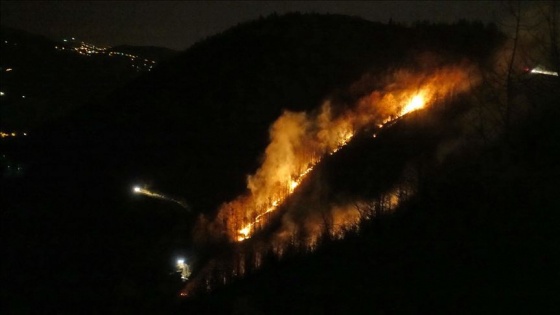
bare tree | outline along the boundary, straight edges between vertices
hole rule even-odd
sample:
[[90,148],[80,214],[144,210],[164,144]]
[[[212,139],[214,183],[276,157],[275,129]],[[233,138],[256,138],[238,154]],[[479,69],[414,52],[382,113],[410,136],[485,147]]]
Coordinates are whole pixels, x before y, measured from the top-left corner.
[[518,47],[520,33],[521,19],[521,5],[518,1],[514,3],[510,3],[509,9],[509,13],[514,17],[515,23],[515,30],[514,32],[512,52],[509,59],[506,77],[506,94],[505,122],[505,127],[506,139],[509,133],[511,120],[511,113],[513,105],[513,94],[514,90],[513,79],[513,69]]
[[539,52],[542,57],[548,59],[546,62],[547,64],[553,72],[560,73],[560,45],[559,40],[560,26],[559,7],[557,1],[549,1],[541,3],[538,7],[536,18],[542,25],[533,36],[534,36],[539,44]]
[[[508,143],[511,139],[511,126],[513,122],[522,118],[528,109],[527,94],[528,89],[534,89],[539,85],[523,86],[524,77],[532,75],[529,67],[547,63],[550,67],[560,68],[558,45],[558,4],[553,1],[545,3],[536,4],[519,1],[504,2],[504,10],[507,14],[507,22],[499,23],[508,39],[496,56],[493,66],[481,69],[480,74],[483,82],[474,91],[473,96],[477,105],[477,112],[473,114],[473,120],[477,121],[472,124],[475,128],[473,135],[477,135],[485,143],[503,135]],[[519,70],[526,68],[524,73]],[[540,91],[532,91],[533,94]]]
[[323,237],[328,240],[333,239],[334,237],[334,219],[329,207],[323,207],[321,211],[320,212],[322,225]]

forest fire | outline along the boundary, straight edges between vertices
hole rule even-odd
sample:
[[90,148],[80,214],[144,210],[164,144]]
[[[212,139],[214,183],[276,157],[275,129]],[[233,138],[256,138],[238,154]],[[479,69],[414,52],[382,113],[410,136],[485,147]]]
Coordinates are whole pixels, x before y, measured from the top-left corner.
[[[258,267],[262,256],[269,251],[280,257],[288,246],[293,246],[296,237],[304,237],[296,242],[299,247],[313,250],[321,237],[342,238],[347,231],[358,228],[361,221],[373,218],[381,212],[391,210],[415,191],[411,181],[404,180],[396,187],[389,188],[383,195],[374,200],[356,200],[346,205],[333,205],[323,200],[329,195],[317,197],[304,206],[290,208],[285,202],[300,186],[325,156],[332,155],[349,143],[356,134],[373,129],[378,131],[403,116],[418,110],[429,107],[456,93],[467,91],[475,84],[470,66],[460,65],[440,68],[427,74],[408,71],[397,71],[384,80],[385,88],[371,91],[359,98],[352,107],[326,101],[316,112],[306,113],[285,111],[270,127],[270,142],[265,151],[261,167],[247,178],[247,193],[221,206],[214,220],[210,221],[203,220],[198,223],[197,233],[216,238],[226,237],[232,243],[243,242],[243,257],[249,255],[254,266]],[[235,254],[220,270],[225,283],[227,277],[244,275],[248,262]],[[281,224],[272,230],[268,229],[267,237],[245,244],[256,234],[270,224],[273,212],[275,220]],[[201,271],[198,276],[204,282],[208,282],[211,276]],[[212,259],[212,267],[221,264]],[[189,284],[191,288],[197,285]]]
[[407,114],[428,106],[452,93],[464,91],[470,87],[469,66],[452,66],[439,69],[427,75],[404,71],[396,71],[388,80],[386,88],[382,90],[376,90],[359,99],[354,107],[335,113],[335,106],[327,100],[317,113],[304,113],[284,112],[270,128],[270,143],[266,149],[262,165],[254,174],[249,176],[247,181],[248,193],[222,205],[214,222],[212,230],[223,231],[231,241],[242,241],[251,237],[255,232],[266,224],[268,216],[282,205],[283,201],[292,194],[324,156],[334,154],[349,142],[356,133],[369,126],[377,125],[380,130],[384,125]]
[[[290,155],[302,154],[307,156],[307,161],[304,157],[299,159],[303,165],[308,165],[307,169],[297,173],[300,168],[296,165],[289,166],[289,171],[283,174],[284,177],[279,179],[277,183],[280,189],[276,190],[267,190],[271,196],[264,196],[264,200],[273,200],[266,205],[265,210],[257,214],[252,221],[246,224],[237,230],[236,241],[242,241],[248,239],[254,231],[257,224],[261,224],[264,217],[268,214],[276,210],[283,200],[293,193],[306,176],[321,159],[326,154],[332,155],[338,151],[352,139],[355,129],[365,127],[362,125],[358,125],[352,118],[361,114],[351,111],[346,115],[333,121],[330,117],[330,106],[324,104],[321,114],[315,119],[328,119],[326,125],[324,122],[323,129],[316,134],[317,138],[322,137],[321,141],[317,146],[316,140],[303,133],[299,139],[292,139],[298,142],[302,141],[305,145],[300,152],[291,151]],[[408,102],[400,111],[397,115],[392,115],[382,121],[384,124],[399,118],[409,113],[423,108],[426,104],[426,100],[425,95],[429,93],[430,86],[425,86],[421,91],[410,97]],[[310,146],[315,148],[310,156],[305,150]],[[252,199],[247,206],[259,209],[259,204],[250,205],[250,202],[258,202]],[[252,192],[261,193],[260,186],[256,186]],[[283,182],[288,182],[286,190],[281,189]],[[261,169],[257,172],[257,177],[260,171],[264,170],[268,159]],[[273,142],[267,149],[267,153],[272,148]],[[269,181],[265,180],[265,185],[270,185]],[[249,177],[249,183],[255,177]],[[276,160],[276,155],[269,158]],[[276,165],[282,167],[286,167],[286,165]],[[309,120],[303,123],[310,124]],[[329,146],[329,142],[335,144]],[[383,124],[379,126],[382,128]]]

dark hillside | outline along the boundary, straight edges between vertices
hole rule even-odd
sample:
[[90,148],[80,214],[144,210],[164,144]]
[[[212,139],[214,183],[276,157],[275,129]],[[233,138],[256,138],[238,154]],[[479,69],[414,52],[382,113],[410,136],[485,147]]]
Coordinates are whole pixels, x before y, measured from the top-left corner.
[[[466,57],[483,59],[491,50],[498,35],[494,30],[475,23],[444,27],[421,26],[411,29],[396,25],[384,25],[346,16],[289,14],[284,16],[273,16],[243,24],[203,41],[112,95],[102,103],[86,109],[74,118],[66,132],[71,135],[82,129],[96,146],[108,146],[125,161],[131,173],[127,176],[137,176],[144,168],[144,175],[178,193],[190,195],[197,211],[206,211],[243,190],[245,185],[245,175],[253,171],[267,142],[267,130],[283,109],[299,111],[313,109],[329,96],[346,97],[350,103],[357,96],[341,93],[364,73],[383,73],[394,67],[417,64],[415,56],[438,43],[438,53],[453,61]],[[447,36],[440,42],[440,34],[457,30],[470,35],[467,39]],[[215,182],[218,177],[222,184],[217,189]],[[151,166],[136,167],[133,163]],[[148,174],[148,169],[157,171]]]
[[[280,261],[274,256],[268,257],[263,269],[214,292],[185,301],[177,313],[190,312],[198,314],[396,314],[426,313],[433,314],[529,313],[552,314],[560,309],[557,297],[560,292],[560,234],[557,229],[560,219],[558,194],[560,185],[558,163],[560,148],[556,140],[560,134],[558,109],[554,101],[558,96],[557,92],[542,93],[534,109],[523,122],[516,124],[508,144],[502,139],[484,146],[463,134],[469,128],[461,118],[472,109],[465,100],[449,104],[453,110],[415,114],[400,121],[375,140],[356,141],[322,164],[316,175],[322,178],[321,186],[328,187],[331,201],[354,194],[362,197],[377,193],[393,182],[403,168],[411,165],[419,171],[419,189],[417,194],[393,213],[382,215],[366,223],[360,231],[338,241],[325,240],[315,253],[289,252]],[[443,159],[438,157],[448,140],[461,139],[461,144]],[[529,86],[542,83],[534,80]]]
[[[441,33],[450,30],[444,26],[438,27],[385,25],[345,16],[291,14],[284,16],[273,16],[240,25],[197,44],[105,98],[79,108],[69,119],[48,125],[23,140],[10,139],[2,143],[8,157],[28,166],[26,176],[2,178],[2,193],[6,200],[2,206],[2,242],[8,242],[2,255],[2,283],[2,295],[18,313],[29,313],[36,309],[43,313],[103,313],[165,313],[170,311],[181,283],[171,269],[173,259],[191,245],[191,229],[196,214],[213,212],[218,205],[245,189],[245,176],[254,170],[268,140],[267,130],[283,109],[313,110],[325,99],[332,96],[350,102],[358,96],[346,92],[349,86],[367,73],[384,73],[394,68],[418,65],[416,55],[439,42]],[[472,49],[473,38],[484,38],[471,58],[481,62],[498,44],[499,35],[491,28],[484,27],[482,37],[478,23],[448,26],[463,30],[468,39],[448,36],[437,46],[446,61],[470,57],[465,45]],[[319,286],[296,269],[292,279],[265,275],[255,287],[263,290],[258,302],[275,308],[271,282],[309,292],[315,292],[307,285]],[[131,194],[131,188],[135,184],[148,186],[165,194],[184,197],[193,208],[191,213],[168,202]],[[359,184],[374,184],[366,178],[375,170],[361,172],[345,166],[342,160],[341,173],[321,173],[336,182],[344,193],[362,193],[344,172],[350,170],[361,175]],[[343,269],[359,271],[367,269],[374,254],[367,254],[359,266],[343,265]],[[377,241],[367,237],[356,241],[354,256]],[[312,269],[328,260],[320,254],[301,267]],[[341,289],[356,288],[338,281],[343,277],[335,272],[328,288],[340,284]],[[393,163],[398,168],[403,161],[385,155],[378,163]],[[329,299],[341,307],[351,299],[352,289],[341,300]],[[411,135],[393,136],[404,144],[415,141]],[[430,134],[426,133],[417,145],[431,146]],[[408,231],[394,251],[398,251],[413,233]],[[358,152],[354,155],[364,159],[372,154],[366,144],[363,155]],[[396,223],[388,227],[395,235],[399,229]],[[287,275],[288,264],[277,270]],[[289,304],[289,298],[280,297],[277,301]],[[378,251],[391,249],[389,242]],[[389,258],[380,268],[392,265]],[[225,293],[226,300],[238,293]],[[318,290],[320,298],[331,297]],[[414,147],[409,147],[407,153],[414,155]],[[392,240],[393,233],[380,240]],[[273,268],[262,273],[276,273]],[[344,251],[335,246],[332,251]]]

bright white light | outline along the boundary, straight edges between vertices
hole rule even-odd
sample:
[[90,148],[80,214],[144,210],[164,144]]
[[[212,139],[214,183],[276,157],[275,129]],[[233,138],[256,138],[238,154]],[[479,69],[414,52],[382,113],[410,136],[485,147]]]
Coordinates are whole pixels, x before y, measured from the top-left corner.
[[422,95],[418,94],[419,95],[415,95],[403,109],[401,112],[401,115],[404,115],[408,113],[419,109],[423,107],[424,107],[424,99]]
[[4,92],[0,92],[0,96],[4,96],[6,94]]
[[181,274],[181,279],[184,281],[186,281],[189,277],[191,273],[189,266],[186,264],[184,259],[183,258],[179,258],[178,260],[177,258],[177,262],[176,269],[177,267],[177,272]]
[[537,68],[532,69],[531,72],[532,73],[547,75],[552,76],[558,76],[558,73],[553,71],[546,70],[542,68],[537,67]]
[[137,193],[141,191],[141,188],[137,186],[136,185],[133,189],[133,191]]

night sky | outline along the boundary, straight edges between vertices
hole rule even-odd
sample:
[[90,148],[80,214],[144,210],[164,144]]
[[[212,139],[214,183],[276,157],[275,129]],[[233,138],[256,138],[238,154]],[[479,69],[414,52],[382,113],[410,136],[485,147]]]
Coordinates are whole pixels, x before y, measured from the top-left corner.
[[200,1],[179,2],[175,1],[1,1],[1,19],[3,25],[12,27],[47,36],[53,39],[61,39],[65,37],[76,37],[80,40],[99,45],[109,45],[113,46],[122,44],[160,46],[181,50],[185,49],[197,41],[225,30],[239,23],[265,16],[275,12],[281,14],[291,12],[314,13],[328,13],[358,16],[371,21],[387,22],[391,17],[395,22],[408,23],[420,20],[451,22],[461,19],[478,20],[485,22],[497,21],[503,5],[496,1],[308,1],[221,1],[214,2]]

